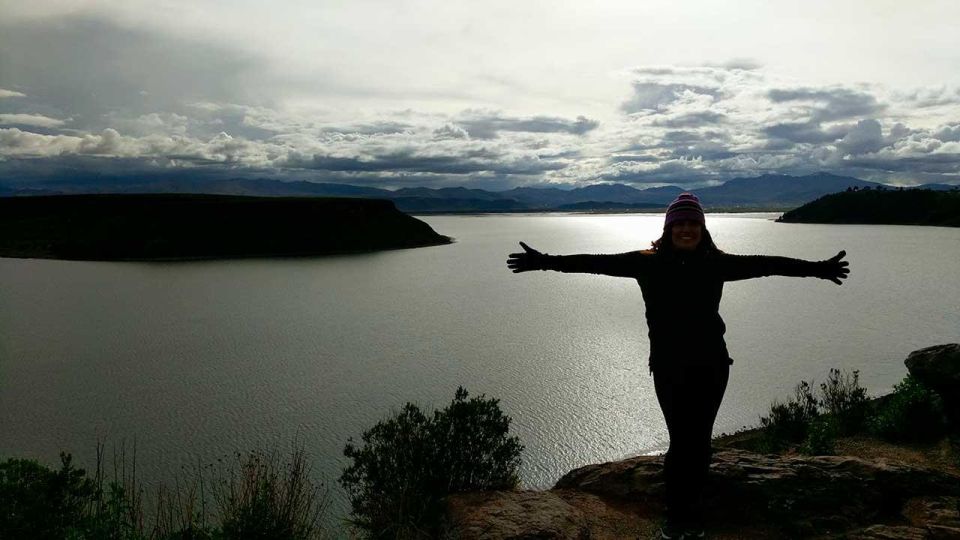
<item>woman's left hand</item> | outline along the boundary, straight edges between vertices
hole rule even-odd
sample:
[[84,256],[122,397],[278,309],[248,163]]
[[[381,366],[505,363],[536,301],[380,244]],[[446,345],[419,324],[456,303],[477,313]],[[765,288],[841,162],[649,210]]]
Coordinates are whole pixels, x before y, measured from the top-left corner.
[[847,278],[849,273],[849,262],[841,260],[846,256],[846,252],[842,250],[836,255],[828,260],[818,262],[818,268],[815,276],[822,279],[830,280],[838,285],[842,284],[842,280]]

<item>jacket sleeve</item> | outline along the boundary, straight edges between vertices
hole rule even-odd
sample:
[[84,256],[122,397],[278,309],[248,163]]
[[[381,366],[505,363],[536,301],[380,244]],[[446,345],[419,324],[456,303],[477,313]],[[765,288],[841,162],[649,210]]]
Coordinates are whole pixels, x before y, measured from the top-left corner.
[[734,281],[769,276],[812,277],[817,277],[821,266],[819,262],[776,256],[764,256],[758,255],[750,256],[722,254],[716,260],[718,271],[723,281]]
[[621,254],[601,255],[582,254],[561,256],[551,255],[546,255],[544,269],[568,273],[586,273],[635,278],[642,274],[652,263],[653,256],[647,252],[636,251]]

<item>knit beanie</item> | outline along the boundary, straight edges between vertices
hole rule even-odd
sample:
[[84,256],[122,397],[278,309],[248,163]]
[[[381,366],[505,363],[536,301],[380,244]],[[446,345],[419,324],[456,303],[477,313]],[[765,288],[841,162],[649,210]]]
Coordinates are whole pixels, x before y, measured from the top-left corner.
[[678,221],[687,220],[698,222],[705,225],[704,211],[698,199],[693,193],[685,192],[679,195],[669,206],[666,212],[664,227],[665,228]]

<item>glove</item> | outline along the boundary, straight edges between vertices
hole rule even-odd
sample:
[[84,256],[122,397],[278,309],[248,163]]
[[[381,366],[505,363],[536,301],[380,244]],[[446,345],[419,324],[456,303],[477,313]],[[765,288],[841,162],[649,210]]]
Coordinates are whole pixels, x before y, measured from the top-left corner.
[[542,253],[530,247],[521,241],[520,245],[525,251],[521,253],[511,253],[507,260],[507,266],[515,273],[537,270],[547,270],[550,255]]
[[846,251],[841,251],[836,255],[829,259],[815,263],[816,267],[813,276],[823,279],[830,280],[838,285],[842,285],[842,280],[847,278],[849,273],[849,262],[841,260],[846,256]]

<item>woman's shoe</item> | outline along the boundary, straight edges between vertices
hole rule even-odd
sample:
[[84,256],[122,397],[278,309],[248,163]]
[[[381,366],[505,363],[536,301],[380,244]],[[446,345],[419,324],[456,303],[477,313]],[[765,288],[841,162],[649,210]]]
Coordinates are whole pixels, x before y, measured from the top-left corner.
[[676,527],[672,527],[668,525],[660,528],[659,533],[655,538],[659,540],[683,540],[686,538],[682,530]]

